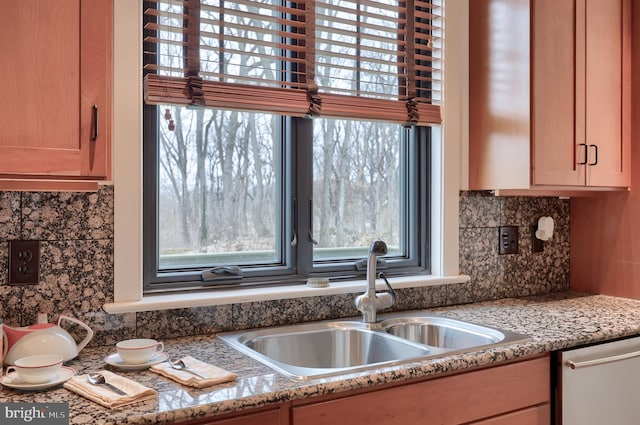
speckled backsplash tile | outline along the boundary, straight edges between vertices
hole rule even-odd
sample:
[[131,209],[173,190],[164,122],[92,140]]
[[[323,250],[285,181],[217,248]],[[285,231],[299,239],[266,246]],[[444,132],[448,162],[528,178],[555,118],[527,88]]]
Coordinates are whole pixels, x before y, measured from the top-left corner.
[[[8,273],[6,267],[0,267],[0,315],[7,324],[14,326],[32,324],[39,309],[49,312],[49,321],[56,321],[60,314],[71,315],[87,323],[96,333],[91,345],[110,345],[120,340],[133,337],[169,338],[299,322],[359,316],[354,306],[355,294],[350,294],[216,306],[111,315],[102,311],[102,304],[113,301],[113,186],[100,186],[98,193],[38,192],[0,192],[0,264],[8,264],[7,240],[41,240],[41,265],[39,286],[8,286]],[[475,302],[517,296],[541,294],[569,289],[569,201],[555,198],[496,197],[486,192],[462,192],[460,198],[460,271],[471,276],[471,282],[397,290],[398,302],[392,309],[398,311]],[[555,231],[552,241],[545,242],[544,253],[531,253],[530,226],[536,224],[539,216],[552,216],[555,221]],[[499,225],[517,225],[520,232],[519,255],[498,255],[497,233]],[[73,329],[78,336],[82,330]]]
[[[471,275],[471,282],[451,290],[459,293],[459,303],[482,301],[507,297],[515,297],[541,294],[569,289],[569,273],[570,249],[569,236],[570,200],[548,197],[501,197],[487,196],[486,192],[462,192],[460,199],[460,272]],[[498,228],[503,225],[517,226],[519,231],[519,254],[498,255]],[[536,253],[532,251],[532,226],[537,226],[538,219],[543,216],[551,216],[554,221],[554,233],[551,240],[544,242],[543,252]]]
[[501,200],[499,197],[491,196],[487,195],[487,192],[462,192],[459,200],[460,222],[459,224],[460,228],[475,227],[493,227],[498,226],[500,222]]
[[113,300],[113,240],[63,240],[61,241],[45,241],[41,243],[41,256],[40,283],[36,286],[29,286],[25,287],[23,303],[24,310],[22,319],[23,323],[33,323],[39,309],[46,312],[76,316],[82,320],[89,319],[82,316],[100,310],[105,302]]
[[0,192],[0,240],[9,240],[18,238],[20,234],[20,220],[21,216],[19,212],[20,206],[20,193],[14,192]]
[[4,319],[4,323],[15,326],[21,324],[23,308],[22,303],[24,288],[15,286],[3,285],[0,288],[0,307],[2,311],[2,316]]
[[232,305],[219,305],[214,306],[143,312],[137,314],[136,326],[137,332],[137,336],[147,338],[155,338],[159,333],[165,337],[177,337],[201,334],[207,334],[225,331],[232,329]]
[[22,193],[22,226],[21,233],[23,239],[46,240],[64,240],[113,239],[113,186],[101,186],[100,190],[95,193],[45,192],[28,192]]
[[461,271],[470,275],[472,282],[481,283],[494,283],[500,280],[500,273],[497,238],[497,227],[492,227],[460,228],[460,232],[459,236],[460,240],[459,262]]
[[60,315],[67,315],[78,318],[89,325],[96,332],[92,344],[96,345],[121,339],[119,335],[125,330],[135,329],[135,314],[129,315],[134,318],[130,327],[121,316],[108,316],[102,309],[103,303],[113,301],[113,186],[100,186],[99,192],[93,193],[46,192],[0,192],[0,260],[5,266],[8,262],[8,250],[7,241],[16,239],[40,241],[40,279],[38,285],[20,286],[8,286],[8,272],[5,267],[0,267],[0,292],[2,299],[0,306],[0,315],[6,324],[16,326],[34,324],[38,311],[48,312],[50,321],[57,321]]
[[397,297],[396,305],[393,306],[393,310],[398,311],[410,310],[447,305],[447,285],[435,285],[419,288],[408,288],[395,290]]
[[328,319],[355,316],[359,313],[354,304],[356,294],[342,294],[326,297],[307,297],[299,299],[288,299],[246,303],[234,305],[233,314],[234,329],[243,329],[261,326],[269,326]]

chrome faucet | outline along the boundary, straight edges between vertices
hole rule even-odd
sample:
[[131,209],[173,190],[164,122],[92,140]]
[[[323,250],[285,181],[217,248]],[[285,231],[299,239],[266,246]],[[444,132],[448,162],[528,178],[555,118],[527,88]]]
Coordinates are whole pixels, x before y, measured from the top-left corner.
[[368,260],[366,277],[367,283],[367,289],[364,294],[358,296],[355,301],[355,305],[358,310],[362,312],[363,316],[363,321],[367,323],[375,323],[377,320],[377,310],[394,306],[396,299],[395,293],[386,279],[382,276],[391,292],[376,293],[375,285],[376,283],[376,271],[377,257],[387,253],[387,245],[381,240],[375,240],[370,247]]

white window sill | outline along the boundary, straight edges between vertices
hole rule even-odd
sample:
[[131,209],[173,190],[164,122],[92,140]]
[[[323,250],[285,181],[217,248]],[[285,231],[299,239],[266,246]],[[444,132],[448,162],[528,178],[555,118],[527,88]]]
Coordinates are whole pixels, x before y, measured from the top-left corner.
[[[241,289],[220,291],[154,295],[145,297],[140,301],[108,303],[103,307],[106,312],[112,314],[182,308],[188,308],[274,300],[364,292],[366,284],[364,280],[332,282],[328,288],[315,288],[304,285],[297,285]],[[447,284],[462,283],[469,281],[470,277],[466,275],[458,275],[456,276],[418,276],[389,278],[390,283],[394,289],[413,288]],[[383,290],[387,289],[384,283],[378,280],[376,289]]]

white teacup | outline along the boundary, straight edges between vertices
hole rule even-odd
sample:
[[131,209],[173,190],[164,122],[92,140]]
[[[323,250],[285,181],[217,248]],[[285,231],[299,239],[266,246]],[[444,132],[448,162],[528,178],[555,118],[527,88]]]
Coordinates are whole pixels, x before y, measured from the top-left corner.
[[156,353],[164,350],[164,346],[162,342],[159,342],[153,339],[132,339],[121,341],[116,344],[117,352],[123,361],[128,364],[142,364],[146,362]]
[[49,381],[57,375],[63,363],[63,357],[55,354],[44,354],[42,355],[34,355],[20,358],[16,360],[14,365],[7,367],[6,373],[8,374],[13,371],[17,373],[19,378],[30,384],[36,384],[45,383]]

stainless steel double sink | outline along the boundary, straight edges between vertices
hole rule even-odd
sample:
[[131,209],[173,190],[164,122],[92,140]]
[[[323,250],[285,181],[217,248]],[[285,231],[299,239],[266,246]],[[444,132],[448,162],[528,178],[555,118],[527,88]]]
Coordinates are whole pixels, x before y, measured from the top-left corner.
[[291,378],[303,380],[312,379],[378,367],[389,366],[437,357],[527,341],[529,337],[520,334],[421,312],[403,312],[381,315],[378,323],[368,324],[356,319],[325,321],[224,333],[217,335],[224,341],[233,347]]

